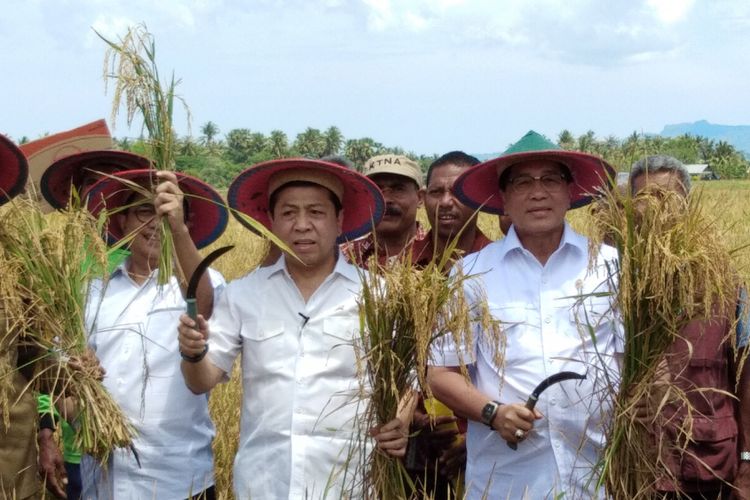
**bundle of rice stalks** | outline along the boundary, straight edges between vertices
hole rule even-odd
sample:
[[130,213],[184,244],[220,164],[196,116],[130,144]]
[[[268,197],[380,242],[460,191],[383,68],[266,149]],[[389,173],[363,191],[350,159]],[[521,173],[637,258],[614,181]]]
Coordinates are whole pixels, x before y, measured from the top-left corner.
[[[105,84],[111,79],[115,82],[112,113],[112,120],[114,124],[120,107],[123,102],[126,109],[128,127],[131,125],[136,115],[140,116],[148,136],[149,155],[158,170],[175,170],[174,160],[176,135],[173,130],[172,121],[175,100],[181,103],[188,117],[188,128],[190,119],[189,110],[185,102],[175,91],[181,80],[176,80],[173,74],[167,85],[163,87],[156,61],[155,40],[143,24],[130,28],[118,43],[109,40],[98,33],[97,34],[109,47],[105,54],[105,66],[104,70]],[[169,282],[173,273],[174,251],[172,237],[167,221],[163,220],[161,224],[161,248],[158,283],[164,285]]]
[[3,279],[2,291],[5,298],[6,312],[11,319],[9,331],[18,336],[18,341],[33,347],[37,354],[33,363],[34,375],[27,389],[48,392],[54,402],[68,397],[78,410],[80,426],[78,437],[82,451],[104,460],[113,448],[127,446],[131,443],[132,430],[126,418],[101,383],[98,365],[86,355],[85,303],[88,294],[87,287],[92,278],[102,275],[107,266],[107,249],[100,236],[100,230],[86,212],[75,209],[45,217],[37,205],[27,200],[17,199],[4,210],[0,226],[0,245],[4,254],[4,273],[10,272],[15,280],[14,285]]
[[[616,499],[652,498],[657,480],[672,477],[662,458],[667,447],[674,444],[658,442],[651,429],[657,416],[667,404],[683,406],[688,415],[677,431],[679,446],[686,446],[691,439],[691,416],[694,411],[685,393],[665,375],[665,352],[680,336],[681,330],[689,321],[709,317],[717,312],[732,315],[736,302],[737,279],[731,264],[731,254],[724,246],[715,221],[705,215],[699,194],[687,199],[677,193],[656,188],[634,198],[619,192],[607,193],[595,209],[593,247],[604,241],[615,245],[620,255],[618,302],[625,330],[625,350],[619,389],[616,395],[613,419],[601,468],[600,482],[606,487],[609,496]],[[648,422],[635,414],[648,405]],[[725,340],[736,345],[733,338]]]
[[[367,394],[369,403],[363,423],[368,429],[388,422],[400,415],[401,407],[415,401],[415,390],[419,387],[426,398],[432,395],[425,378],[430,348],[434,342],[450,334],[458,345],[472,342],[474,321],[480,321],[488,331],[492,331],[499,337],[499,330],[490,317],[486,307],[477,312],[469,307],[464,294],[464,281],[469,278],[458,271],[447,275],[446,270],[455,247],[451,245],[442,256],[438,256],[420,270],[412,264],[409,252],[403,258],[392,260],[381,268],[372,260],[367,271],[362,271],[362,295],[360,301],[360,356],[363,384],[368,389]],[[374,498],[410,498],[414,496],[414,486],[401,461],[394,459],[375,449],[367,459],[364,490]],[[463,362],[461,370],[469,377]],[[407,411],[406,418],[412,418]]]

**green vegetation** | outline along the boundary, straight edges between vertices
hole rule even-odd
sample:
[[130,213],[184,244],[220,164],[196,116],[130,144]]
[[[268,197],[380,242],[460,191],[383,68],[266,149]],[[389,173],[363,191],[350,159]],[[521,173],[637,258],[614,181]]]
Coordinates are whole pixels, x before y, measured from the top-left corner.
[[[438,155],[453,149],[460,149],[460,145],[447,145],[445,150],[432,155],[418,155],[398,147],[386,146],[370,137],[347,139],[338,127],[332,126],[323,131],[310,126],[291,140],[282,130],[274,130],[267,134],[246,128],[232,129],[222,136],[218,125],[210,120],[200,127],[200,135],[197,139],[191,136],[177,137],[175,162],[177,170],[199,177],[217,187],[225,187],[243,169],[258,162],[293,156],[319,158],[329,155],[344,155],[360,170],[367,159],[378,154],[403,154],[419,162],[424,171]],[[598,139],[592,130],[576,138],[569,130],[564,130],[557,136],[557,143],[565,149],[586,152],[601,156],[621,171],[627,171],[634,162],[648,155],[657,154],[672,155],[687,164],[708,163],[722,179],[746,178],[750,164],[738,150],[724,141],[715,141],[702,137],[687,135],[671,138],[633,133],[623,140],[613,136]],[[118,148],[149,155],[148,146],[145,140],[124,138],[117,141]]]

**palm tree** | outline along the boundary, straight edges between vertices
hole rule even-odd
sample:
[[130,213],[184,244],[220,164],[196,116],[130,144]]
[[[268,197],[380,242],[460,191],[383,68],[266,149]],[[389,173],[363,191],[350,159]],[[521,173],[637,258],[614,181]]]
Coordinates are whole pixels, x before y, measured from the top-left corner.
[[576,142],[575,138],[571,132],[566,128],[559,133],[558,138],[558,145],[566,150],[571,150],[575,148]]
[[267,140],[266,146],[274,158],[282,158],[288,155],[288,149],[289,149],[287,136],[283,131],[277,130],[272,130]]
[[308,127],[305,131],[297,135],[294,146],[300,155],[311,158],[318,158],[322,157],[325,146],[325,139],[319,130],[314,128]]
[[335,155],[340,153],[344,138],[339,128],[335,126],[331,126],[324,132],[324,145],[323,156],[330,155]]
[[209,121],[203,125],[200,130],[201,132],[203,141],[206,147],[210,149],[214,142],[215,137],[219,134],[220,131],[217,125],[213,121]]

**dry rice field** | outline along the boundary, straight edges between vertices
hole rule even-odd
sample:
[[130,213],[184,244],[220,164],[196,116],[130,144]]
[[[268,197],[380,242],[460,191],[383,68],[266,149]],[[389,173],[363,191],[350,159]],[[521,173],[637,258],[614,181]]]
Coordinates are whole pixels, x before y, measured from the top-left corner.
[[[737,250],[735,257],[737,269],[746,282],[750,282],[750,209],[750,181],[708,181],[695,184],[695,190],[701,191],[707,215],[714,218],[722,229],[728,248]],[[233,498],[231,491],[231,477],[232,465],[238,442],[241,387],[237,372],[230,381],[214,390],[210,399],[210,407],[217,431],[214,443],[217,493],[221,499]],[[267,247],[265,242],[232,220],[227,231],[207,252],[216,247],[231,244],[236,246],[235,250],[222,257],[216,265],[228,281],[238,278],[256,267],[264,257]],[[491,239],[499,239],[500,233],[496,217],[480,213],[479,225]],[[589,215],[586,207],[569,213],[569,220],[574,227],[585,234]],[[425,222],[423,211],[419,217]]]

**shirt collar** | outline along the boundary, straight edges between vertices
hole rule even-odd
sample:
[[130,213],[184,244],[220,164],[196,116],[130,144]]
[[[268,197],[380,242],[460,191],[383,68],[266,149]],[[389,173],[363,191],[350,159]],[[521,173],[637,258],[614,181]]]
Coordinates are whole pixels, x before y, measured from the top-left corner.
[[[347,279],[353,282],[359,282],[360,280],[357,268],[353,265],[347,262],[342,252],[337,250],[337,260],[334,268],[331,274],[338,274]],[[280,258],[273,264],[268,267],[268,279],[280,272],[284,273],[288,276],[289,274],[286,268],[286,255],[282,254]]]
[[[564,221],[564,225],[562,237],[559,245],[557,251],[567,246],[573,247],[584,254],[587,252],[588,248],[587,240],[581,235],[575,232],[570,226],[567,221]],[[524,249],[519,239],[514,226],[512,226],[504,239],[500,249],[500,256],[501,261],[511,250]]]

